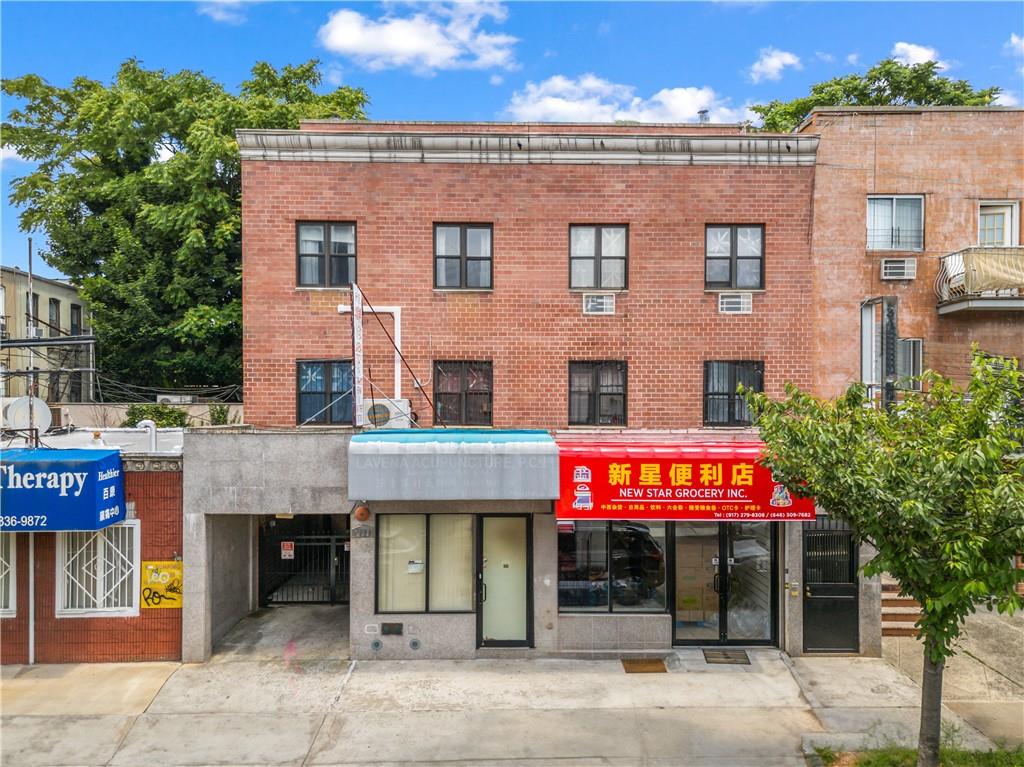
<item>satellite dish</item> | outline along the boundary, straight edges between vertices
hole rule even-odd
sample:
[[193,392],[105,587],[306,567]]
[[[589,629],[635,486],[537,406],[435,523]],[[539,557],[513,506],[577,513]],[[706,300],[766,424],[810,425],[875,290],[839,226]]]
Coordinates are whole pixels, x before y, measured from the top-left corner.
[[[22,430],[32,428],[29,422],[29,405],[30,397],[22,396],[11,401],[4,410],[4,423],[6,428],[14,430]],[[38,429],[40,434],[45,433],[51,426],[52,418],[49,406],[43,399],[37,397],[33,399],[34,417],[34,427]]]

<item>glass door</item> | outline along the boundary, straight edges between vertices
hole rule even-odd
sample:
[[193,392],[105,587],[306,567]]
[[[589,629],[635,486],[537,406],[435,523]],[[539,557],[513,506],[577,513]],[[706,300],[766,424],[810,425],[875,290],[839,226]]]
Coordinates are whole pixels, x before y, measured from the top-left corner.
[[478,642],[479,646],[530,646],[530,626],[531,598],[529,587],[530,573],[529,518],[525,516],[481,516],[480,533],[481,537],[478,576],[479,583]]
[[674,643],[694,645],[725,644],[772,644],[775,640],[776,608],[777,599],[774,522],[675,522],[675,546]]

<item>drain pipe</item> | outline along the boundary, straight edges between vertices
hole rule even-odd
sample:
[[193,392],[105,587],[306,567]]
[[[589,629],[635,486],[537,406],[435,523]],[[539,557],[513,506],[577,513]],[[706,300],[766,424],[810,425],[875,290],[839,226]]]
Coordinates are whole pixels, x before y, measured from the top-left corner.
[[145,419],[137,422],[136,427],[140,429],[144,428],[148,431],[149,437],[149,452],[154,453],[157,451],[157,428],[155,422],[150,419]]

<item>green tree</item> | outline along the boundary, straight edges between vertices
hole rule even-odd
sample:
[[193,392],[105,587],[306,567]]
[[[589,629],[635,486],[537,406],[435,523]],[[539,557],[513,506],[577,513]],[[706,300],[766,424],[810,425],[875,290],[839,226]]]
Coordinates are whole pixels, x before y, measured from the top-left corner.
[[1014,554],[1024,551],[1024,407],[1024,378],[1015,360],[991,359],[976,354],[967,391],[931,372],[924,374],[924,392],[908,392],[905,399],[888,410],[870,408],[864,386],[857,383],[836,401],[822,401],[788,386],[785,400],[772,401],[762,394],[746,393],[766,448],[764,462],[793,494],[813,497],[831,516],[847,522],[877,552],[864,569],[867,576],[887,572],[899,581],[903,592],[924,606],[917,625],[925,647],[918,766],[933,767],[938,764],[942,675],[946,659],[952,655],[965,617],[980,605],[1010,613],[1024,604],[1015,587],[1024,577],[1012,564]]
[[938,64],[932,61],[911,65],[903,64],[893,59],[886,59],[873,66],[864,74],[850,74],[812,85],[809,95],[788,101],[772,100],[767,104],[750,107],[762,118],[764,131],[787,132],[798,126],[816,106],[922,106],[927,105],[982,106],[992,104],[1001,91],[997,86],[975,91],[967,80],[954,80],[938,75]]
[[22,207],[19,224],[24,231],[45,230],[50,244],[44,260],[71,278],[89,304],[98,345],[98,368],[110,377],[148,386],[222,385],[240,382],[241,315],[240,158],[234,133],[237,128],[297,128],[300,118],[365,118],[366,95],[362,89],[345,87],[318,95],[321,78],[317,61],[278,69],[258,62],[236,95],[200,72],[145,70],[136,59],[123,63],[109,86],[81,76],[62,89],[33,74],[2,81],[3,94],[21,101],[3,124],[3,144],[39,167],[11,183],[10,202]]

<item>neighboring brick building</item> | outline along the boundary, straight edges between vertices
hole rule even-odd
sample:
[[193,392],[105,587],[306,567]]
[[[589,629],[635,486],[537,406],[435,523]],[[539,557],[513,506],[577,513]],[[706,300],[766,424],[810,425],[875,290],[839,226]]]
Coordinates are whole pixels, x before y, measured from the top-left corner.
[[[818,394],[833,397],[858,378],[879,383],[885,369],[862,370],[862,346],[855,341],[861,322],[861,302],[884,295],[896,298],[896,335],[922,341],[900,348],[900,362],[922,350],[922,365],[962,382],[968,377],[972,342],[986,353],[1024,358],[1024,250],[1021,246],[1021,202],[1024,198],[1024,109],[940,107],[908,108],[868,107],[817,108],[799,129],[804,134],[821,136],[814,179],[813,300],[808,307],[813,317],[814,384]],[[888,265],[890,279],[881,279],[885,260],[896,260]],[[972,289],[972,274],[989,280]],[[904,266],[917,267],[903,280]]]
[[[30,583],[34,581],[35,663],[63,663],[177,660],[181,658],[182,614],[180,602],[166,610],[145,603],[146,586],[141,574],[148,563],[179,560],[182,552],[182,478],[180,449],[177,455],[126,454],[123,461],[125,498],[129,505],[131,521],[94,532],[3,532],[0,565],[4,611],[0,619],[0,664],[29,663]],[[47,439],[59,447],[73,438],[56,436]],[[77,592],[73,598],[67,595],[72,587]],[[30,561],[34,562],[34,575],[30,575]],[[57,563],[58,551],[62,552],[63,560]],[[30,554],[30,535],[35,541]],[[6,569],[12,564],[13,578]]]

